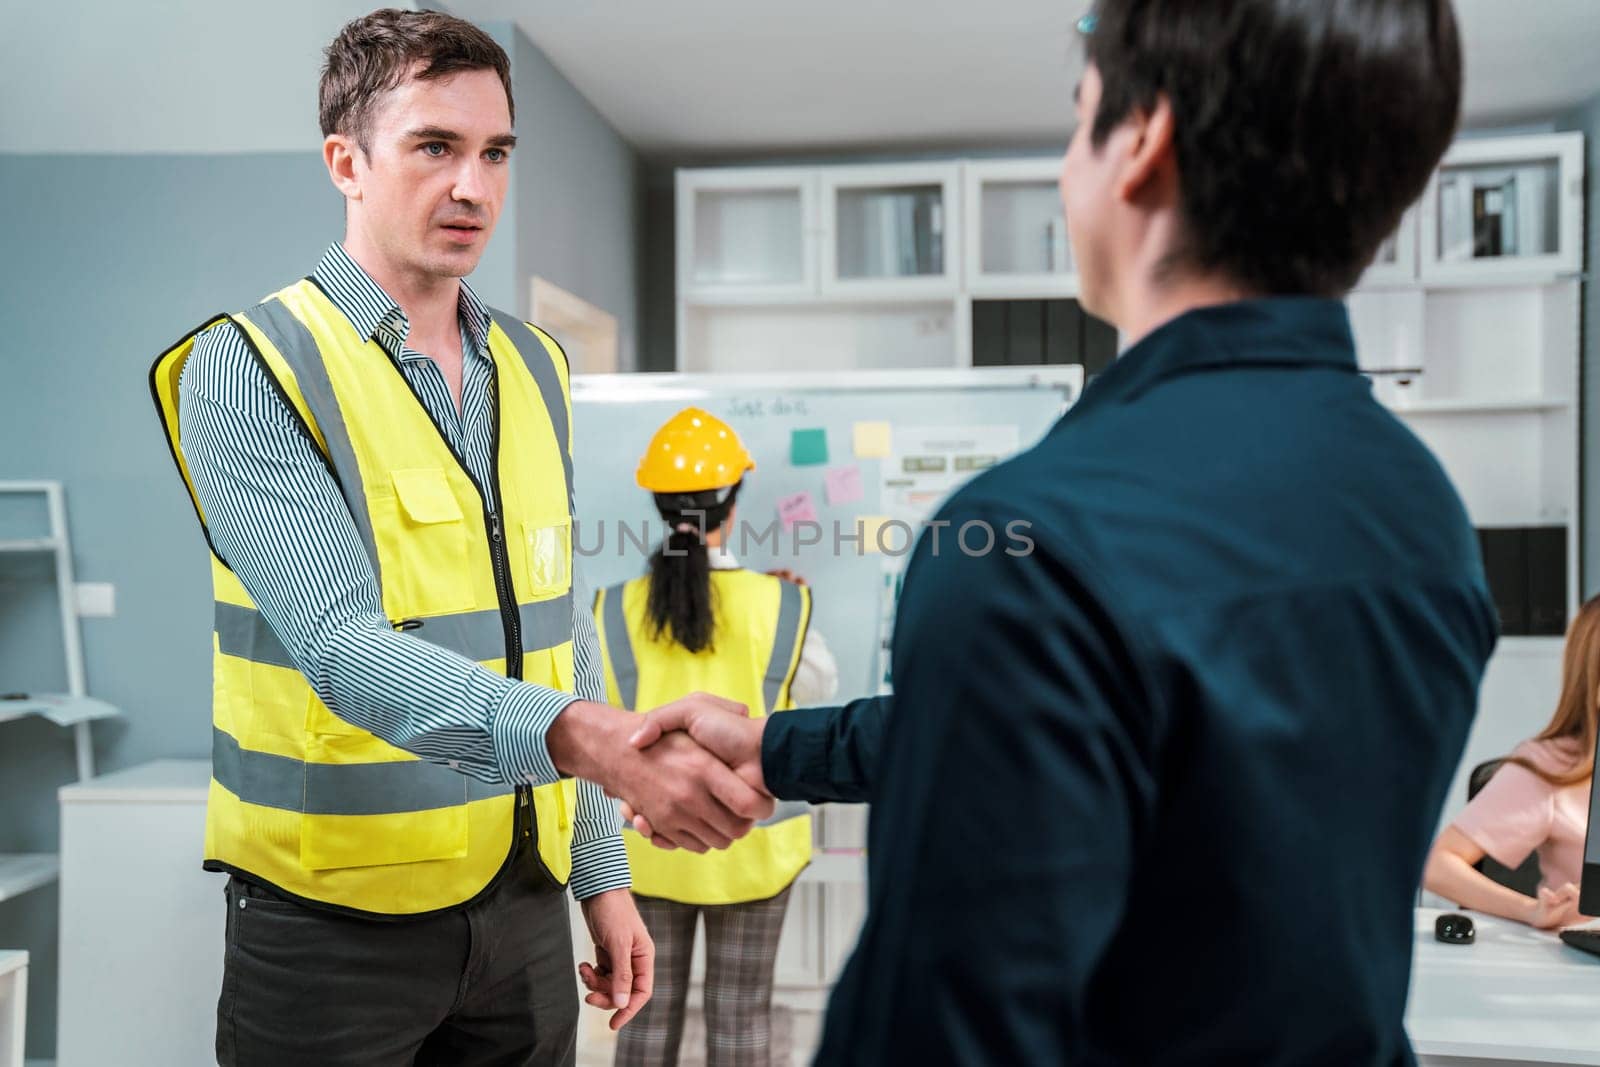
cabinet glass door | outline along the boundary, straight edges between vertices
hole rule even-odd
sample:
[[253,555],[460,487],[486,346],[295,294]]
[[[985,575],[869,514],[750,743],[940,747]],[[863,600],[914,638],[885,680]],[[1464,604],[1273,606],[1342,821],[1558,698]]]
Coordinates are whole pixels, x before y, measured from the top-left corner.
[[950,235],[958,223],[958,166],[907,166],[827,168],[822,175],[823,225],[824,233],[822,287],[825,294],[877,298],[953,297],[958,271],[952,263]]
[[1483,279],[1520,272],[1576,273],[1581,262],[1582,156],[1581,133],[1460,142],[1447,156],[1432,183],[1423,239],[1424,276],[1447,280]]
[[814,204],[812,174],[783,169],[749,169],[679,175],[678,202],[679,224],[688,240],[680,240],[679,286],[686,296],[705,299],[770,296],[774,297],[815,295]]
[[976,296],[1027,298],[1065,297],[1077,293],[1077,280],[1058,183],[1060,158],[1048,157],[1038,159],[965,163],[965,202],[968,206],[965,236],[967,290]]

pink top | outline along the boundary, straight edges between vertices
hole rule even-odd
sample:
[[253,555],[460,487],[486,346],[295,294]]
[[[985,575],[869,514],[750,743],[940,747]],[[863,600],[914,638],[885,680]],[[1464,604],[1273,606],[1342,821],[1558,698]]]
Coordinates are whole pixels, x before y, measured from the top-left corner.
[[[1567,883],[1578,883],[1582,870],[1590,786],[1588,779],[1566,786],[1553,785],[1520,765],[1504,763],[1452,824],[1498,862],[1514,869],[1536,850],[1540,861],[1542,886],[1555,889]],[[1576,746],[1564,742],[1528,740],[1519,745],[1514,753],[1556,774],[1572,767]]]

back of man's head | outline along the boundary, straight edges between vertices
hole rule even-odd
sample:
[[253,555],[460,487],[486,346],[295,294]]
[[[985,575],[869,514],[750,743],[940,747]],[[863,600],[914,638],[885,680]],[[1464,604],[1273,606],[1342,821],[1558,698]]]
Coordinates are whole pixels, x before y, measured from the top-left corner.
[[1167,97],[1173,113],[1183,235],[1176,268],[1220,275],[1255,293],[1340,295],[1354,284],[1409,205],[1417,199],[1454,134],[1460,108],[1461,50],[1450,0],[1099,0],[1086,50],[1103,83],[1092,132],[1096,146],[1132,111]]

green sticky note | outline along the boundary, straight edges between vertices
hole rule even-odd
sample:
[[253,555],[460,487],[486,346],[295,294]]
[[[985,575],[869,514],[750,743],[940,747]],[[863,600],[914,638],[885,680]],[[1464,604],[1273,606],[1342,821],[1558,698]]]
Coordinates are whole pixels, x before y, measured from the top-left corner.
[[821,465],[828,462],[828,452],[826,430],[820,429],[797,429],[792,431],[791,444],[791,464],[795,466]]

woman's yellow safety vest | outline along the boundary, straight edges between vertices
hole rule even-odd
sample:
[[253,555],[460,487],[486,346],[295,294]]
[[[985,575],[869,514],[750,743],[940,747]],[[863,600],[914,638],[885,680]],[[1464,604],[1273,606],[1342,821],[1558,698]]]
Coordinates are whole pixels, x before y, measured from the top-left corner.
[[[664,634],[653,638],[647,612],[649,578],[640,578],[600,591],[595,607],[610,702],[644,712],[699,690],[747,704],[753,718],[792,707],[790,690],[812,610],[809,589],[778,578],[743,570],[711,571],[715,617],[712,649],[693,654]],[[812,827],[806,804],[780,804],[773,817],[725,850],[699,854],[658,849],[631,830],[623,831],[636,894],[691,904],[720,905],[769,899],[791,884],[812,858]]]
[[[313,279],[283,289],[247,312],[210,319],[157,358],[151,384],[172,451],[204,529],[206,521],[185,460],[178,419],[179,377],[200,332],[231,319],[324,458],[344,497],[379,580],[386,617],[416,637],[467,656],[493,671],[560,690],[573,689],[570,400],[565,357],[547,334],[495,310],[488,338],[497,404],[494,485],[480,486],[449,447],[383,347],[359,334]],[[557,884],[568,880],[575,784],[570,780],[538,788],[486,784],[398,748],[341,718],[320,700],[213,545],[211,557],[215,604],[213,746],[205,851],[207,868],[242,873],[304,900],[380,915],[417,915],[459,906],[481,894],[508,864],[518,838],[536,835],[539,859]]]

